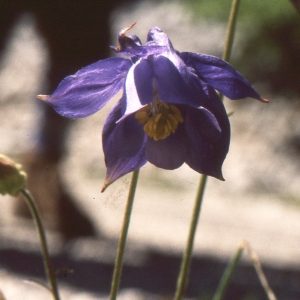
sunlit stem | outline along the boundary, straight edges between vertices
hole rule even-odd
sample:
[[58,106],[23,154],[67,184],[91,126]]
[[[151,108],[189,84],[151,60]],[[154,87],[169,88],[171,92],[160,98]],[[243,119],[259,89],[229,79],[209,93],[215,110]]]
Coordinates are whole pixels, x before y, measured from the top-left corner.
[[[203,200],[204,192],[206,184],[207,176],[202,174],[200,181],[196,198],[194,209],[190,226],[190,229],[186,246],[183,256],[183,258],[177,282],[177,285],[175,295],[175,300],[179,300],[183,297],[188,281],[189,272],[192,256],[193,247],[194,241],[197,225],[199,218],[201,206]],[[234,38],[235,28],[238,10],[240,0],[233,0],[229,19],[224,50],[223,59],[229,61],[231,53]],[[220,99],[223,100],[223,95],[220,95]]]
[[131,183],[130,187],[126,206],[119,241],[116,258],[113,276],[110,295],[110,300],[115,300],[117,297],[122,271],[124,253],[126,244],[127,237],[130,221],[133,205],[135,193],[137,185],[139,173],[139,170],[135,170],[132,175]]
[[235,254],[233,256],[229,262],[223,274],[219,284],[215,293],[212,299],[213,300],[221,300],[227,288],[232,275],[243,253],[243,252],[245,245],[243,241],[238,247]]
[[240,1],[241,0],[233,0],[231,8],[231,10],[229,18],[227,30],[225,44],[223,54],[223,60],[228,61],[230,60],[233,44],[234,37],[235,33],[236,23],[238,12]]
[[36,225],[36,226],[40,240],[41,248],[45,270],[49,285],[50,285],[50,289],[55,300],[59,300],[60,299],[59,295],[56,281],[56,277],[54,273],[52,268],[49,254],[46,239],[46,237],[37,207],[33,198],[29,191],[26,189],[21,189],[20,191],[25,198],[26,201]]
[[192,216],[188,238],[181,266],[180,271],[178,278],[176,291],[174,300],[180,300],[183,296],[187,286],[189,272],[191,261],[194,242],[195,235],[200,214],[201,209],[201,205],[203,200],[207,177],[206,175],[201,175],[200,181],[197,194]]

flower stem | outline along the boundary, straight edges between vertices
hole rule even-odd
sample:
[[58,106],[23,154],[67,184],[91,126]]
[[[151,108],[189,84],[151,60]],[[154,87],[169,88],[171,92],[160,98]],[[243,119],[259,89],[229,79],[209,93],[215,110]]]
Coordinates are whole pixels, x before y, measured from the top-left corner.
[[229,18],[227,30],[225,44],[223,54],[223,60],[228,61],[230,60],[230,58],[232,50],[234,37],[235,32],[236,22],[238,13],[239,3],[240,5],[240,0],[233,0],[231,8],[231,10]]
[[50,285],[50,289],[55,300],[59,300],[60,299],[56,281],[56,278],[51,265],[50,258],[47,245],[45,232],[43,228],[43,227],[37,207],[33,198],[30,192],[26,189],[21,189],[20,191],[23,195],[24,196],[31,213],[37,228],[38,233],[40,240],[41,248],[45,270],[49,285]]
[[110,296],[110,300],[115,300],[117,296],[120,281],[121,277],[123,262],[124,253],[129,226],[134,199],[139,173],[139,169],[133,172],[127,202],[125,210],[123,222],[120,235],[115,264],[112,282]]
[[231,259],[228,264],[223,274],[219,284],[215,293],[212,299],[213,300],[221,300],[226,290],[232,275],[240,259],[244,249],[245,245],[244,241],[242,242],[241,242],[236,251],[236,252]]
[[201,175],[200,181],[197,194],[190,226],[189,234],[181,266],[180,271],[178,278],[176,291],[174,299],[177,300],[181,300],[184,293],[187,285],[188,280],[188,276],[191,262],[193,246],[194,242],[195,235],[198,222],[202,203],[206,184],[207,179],[207,175]]

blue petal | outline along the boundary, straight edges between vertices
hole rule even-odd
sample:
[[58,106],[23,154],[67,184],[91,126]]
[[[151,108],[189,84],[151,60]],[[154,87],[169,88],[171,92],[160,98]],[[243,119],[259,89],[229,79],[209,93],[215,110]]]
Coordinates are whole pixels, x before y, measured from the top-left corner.
[[137,94],[141,103],[141,104],[145,105],[149,103],[153,100],[154,95],[153,86],[153,81],[154,79],[152,67],[149,61],[145,59],[141,59],[136,65],[134,69],[134,84],[137,91]]
[[146,157],[149,162],[153,164],[157,167],[164,169],[172,170],[180,167],[184,163],[186,155],[188,145],[188,141],[185,132],[184,127],[181,123],[175,132],[165,139],[156,141],[149,137],[147,137],[146,148]]
[[205,89],[210,100],[205,103],[206,109],[196,109],[189,106],[186,111],[185,124],[186,131],[190,141],[190,148],[189,146],[185,162],[193,169],[201,173],[223,180],[222,172],[221,170],[223,162],[228,152],[230,140],[230,124],[224,107],[214,89],[207,85]]
[[147,41],[146,45],[154,45],[165,46],[167,49],[167,51],[172,51],[174,50],[171,42],[166,33],[165,33],[158,27],[154,27],[150,29],[147,35]]
[[215,116],[208,110],[202,107],[196,108],[188,106],[186,109],[186,114],[185,119],[186,129],[189,137],[196,142],[201,139],[208,142],[212,144],[221,137],[221,129],[217,120]]
[[118,37],[119,45],[116,47],[111,47],[116,53],[130,57],[134,57],[145,58],[150,55],[157,54],[157,55],[167,51],[167,47],[163,46],[159,46],[155,44],[142,46],[138,37],[136,36],[132,36],[128,37],[125,35],[120,35],[119,33],[119,39]]
[[214,177],[220,180],[224,181],[223,175],[222,172],[222,162],[219,161],[218,157],[214,154],[213,150],[208,144],[204,143],[203,143],[200,148],[196,148],[192,147],[188,149],[187,158],[185,162],[194,170],[202,174],[203,174]]
[[241,76],[238,72],[227,63],[221,59],[213,56],[195,53],[187,52],[183,52],[179,54],[183,61],[189,66],[195,69],[196,73],[200,79],[206,82],[213,87],[232,100],[245,98],[246,97],[251,97],[262,101],[262,98],[255,90],[245,78]]
[[149,55],[158,54],[156,55],[164,53],[167,49],[166,47],[158,46],[153,46],[155,45],[149,46],[143,46],[133,45],[131,46],[127,45],[126,48],[122,49],[122,50],[117,47],[111,47],[115,52],[121,55],[122,55],[135,58],[136,57],[141,58],[145,58],[149,56]]
[[141,108],[146,104],[153,100],[153,94],[152,79],[151,70],[148,66],[148,62],[144,60],[140,60],[130,68],[127,75],[125,83],[125,92],[126,98],[122,99],[122,104],[123,112],[121,120],[125,118],[129,115],[135,112]]
[[[141,59],[131,67],[128,73],[125,84],[125,89],[127,101],[123,118],[130,114],[134,113],[145,105],[153,101],[156,87],[158,90],[159,99],[166,102],[178,104],[189,104],[197,107],[201,105],[203,98],[207,97],[203,90],[202,85],[197,76],[189,71],[185,66],[179,57],[175,54],[169,52],[169,57],[161,56],[151,56],[146,59]],[[178,66],[177,68],[174,64],[173,60]]]
[[[200,104],[199,100],[200,94],[194,92],[194,88],[193,83],[191,80],[191,75],[185,67],[181,66],[180,71],[173,63],[170,59],[164,56],[153,57],[153,64],[154,74],[158,88],[159,98],[163,101],[178,104],[187,104],[195,106],[199,106]],[[150,58],[147,59],[150,60]]]
[[115,122],[119,120],[122,115],[121,101],[120,100],[110,113],[106,121],[103,129],[102,140],[105,157],[105,161],[107,169],[105,182],[102,191],[104,191],[106,187],[122,176],[143,166],[147,161],[145,157],[145,136],[141,125],[134,119],[134,115],[130,116],[118,123]]
[[42,98],[48,103],[61,115],[72,118],[79,118],[88,116],[96,112],[102,108],[123,86],[127,72],[131,65],[131,61],[123,58],[114,57],[105,60],[101,60],[82,69],[75,74],[67,77],[62,81],[52,95]]
[[145,135],[143,129],[143,125],[140,125],[133,114],[124,119],[116,124],[114,129],[110,136],[111,142],[111,147],[109,155],[113,154],[117,157],[131,157],[135,156],[143,145],[144,137]]

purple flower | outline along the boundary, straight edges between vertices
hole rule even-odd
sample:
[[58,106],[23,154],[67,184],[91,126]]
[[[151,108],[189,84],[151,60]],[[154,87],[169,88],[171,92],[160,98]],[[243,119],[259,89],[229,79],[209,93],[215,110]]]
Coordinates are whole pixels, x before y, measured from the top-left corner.
[[198,172],[223,180],[221,168],[229,148],[230,138],[230,125],[225,109],[215,89],[232,100],[250,97],[266,102],[243,77],[226,62],[214,56],[188,52],[179,52],[174,49],[167,35],[157,27],[150,29],[146,44],[142,45],[137,36],[126,37],[126,33],[134,24],[120,31],[118,36],[119,46],[113,48],[115,52],[129,58],[114,57],[99,61],[84,68],[74,75],[66,77],[59,85],[52,95],[48,96],[43,95],[37,96],[51,105],[61,115],[72,118],[86,117],[98,111],[123,88],[123,95],[108,116],[103,128],[103,147],[107,169],[106,178],[102,191],[110,184],[123,175],[139,168],[148,161],[158,167],[165,169],[175,169],[185,163]]

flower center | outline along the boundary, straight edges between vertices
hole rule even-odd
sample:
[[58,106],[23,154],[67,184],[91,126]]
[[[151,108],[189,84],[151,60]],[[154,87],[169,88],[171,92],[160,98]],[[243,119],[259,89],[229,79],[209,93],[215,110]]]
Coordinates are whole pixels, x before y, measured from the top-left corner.
[[170,134],[175,132],[177,128],[179,123],[183,123],[183,118],[179,109],[173,105],[164,102],[159,100],[154,100],[153,102],[147,105],[136,112],[135,117],[140,124],[145,124],[143,128],[145,133],[156,141],[167,138]]

